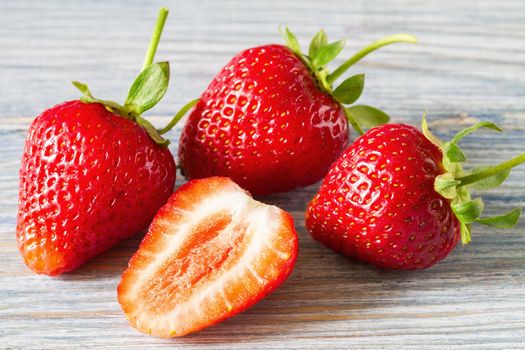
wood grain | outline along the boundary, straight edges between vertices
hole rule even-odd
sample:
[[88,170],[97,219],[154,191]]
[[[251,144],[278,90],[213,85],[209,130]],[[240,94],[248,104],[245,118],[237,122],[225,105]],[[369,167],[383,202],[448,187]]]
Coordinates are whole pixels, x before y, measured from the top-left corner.
[[[367,58],[353,70],[367,73],[367,87],[362,102],[381,106],[397,120],[418,125],[423,109],[428,109],[436,133],[446,138],[474,118],[499,122],[507,131],[504,136],[484,132],[463,142],[473,165],[495,163],[525,150],[525,2],[520,0],[392,1],[263,1],[79,1],[0,1],[0,170],[0,349],[145,348],[238,349],[251,348],[468,349],[524,349],[525,341],[525,223],[505,232],[476,226],[472,245],[457,248],[449,258],[428,271],[410,272],[382,271],[334,254],[310,239],[303,226],[303,210],[317,189],[317,185],[261,199],[292,212],[300,237],[300,254],[295,271],[282,288],[250,310],[215,327],[181,339],[161,340],[137,333],[128,326],[116,301],[116,287],[121,273],[141,239],[139,234],[97,257],[75,272],[55,279],[35,275],[25,267],[17,251],[15,239],[19,163],[26,130],[32,118],[42,110],[64,100],[78,98],[78,94],[68,82],[74,79],[89,83],[95,95],[122,100],[141,63],[158,7],[165,4],[172,10],[157,57],[172,61],[172,84],[164,101],[154,110],[156,126],[162,124],[187,101],[198,96],[221,66],[234,54],[244,48],[270,42],[280,42],[276,26],[288,23],[304,44],[322,26],[332,38],[348,37],[348,43],[342,58],[369,41],[390,33],[408,32],[419,36],[421,44],[390,47]],[[525,167],[515,169],[503,187],[484,196],[488,212],[494,213],[525,205]],[[176,145],[180,126],[169,135]],[[177,187],[184,182],[179,175]]]

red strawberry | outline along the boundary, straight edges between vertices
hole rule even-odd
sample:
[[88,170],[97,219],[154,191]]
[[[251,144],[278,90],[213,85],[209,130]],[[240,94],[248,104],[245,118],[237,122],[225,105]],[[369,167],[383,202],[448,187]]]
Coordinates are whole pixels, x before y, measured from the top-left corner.
[[156,144],[141,127],[132,121],[108,111],[102,104],[96,103],[87,104],[80,101],[70,101],[47,110],[35,119],[28,132],[20,173],[20,188],[17,236],[19,247],[27,265],[36,272],[54,275],[74,269],[88,259],[147,226],[157,211],[166,201],[173,191],[176,170],[173,158],[169,150]]
[[216,175],[229,176],[242,187],[257,195],[284,191],[314,183],[324,176],[329,166],[347,146],[349,138],[347,117],[360,133],[360,124],[367,126],[385,123],[389,119],[383,112],[368,106],[343,107],[358,100],[364,85],[364,75],[351,76],[333,91],[331,84],[353,64],[375,49],[394,42],[415,42],[415,38],[408,35],[396,35],[377,41],[359,52],[330,75],[325,66],[338,55],[344,46],[344,41],[339,41],[329,44],[323,31],[319,32],[312,41],[308,56],[302,54],[294,36],[287,29],[285,37],[289,46],[267,45],[245,50],[234,57],[220,72],[202,95],[200,101],[192,112],[183,130],[179,147],[180,164],[183,174],[191,179]]
[[465,135],[481,127],[502,131],[492,123],[482,122],[461,132],[449,142],[444,143],[428,131],[424,122],[424,134],[412,126],[400,124],[388,124],[371,130],[356,140],[332,166],[319,191],[310,203],[306,212],[306,225],[313,238],[340,253],[383,267],[399,269],[421,269],[430,267],[446,257],[461,239],[464,244],[470,242],[470,223],[477,222],[501,228],[511,227],[518,222],[521,210],[517,209],[506,214],[490,218],[479,218],[483,208],[482,199],[471,200],[468,188],[485,189],[492,188],[502,183],[508,175],[511,167],[525,161],[525,153],[496,167],[472,169],[468,174],[463,171],[461,164],[466,158],[456,143]]
[[145,61],[145,68],[133,83],[124,106],[111,101],[95,99],[85,84],[73,82],[84,94],[81,100],[63,103],[45,111],[33,121],[27,136],[20,173],[19,209],[17,223],[17,238],[19,249],[27,265],[36,272],[51,275],[73,270],[93,256],[146,227],[156,212],[172,194],[177,170],[173,158],[167,147],[168,143],[152,125],[141,117],[141,113],[154,106],[163,96],[167,88],[169,76],[169,66],[167,62],[150,64],[168,11],[162,9],[152,44]]
[[248,308],[276,289],[291,274],[297,255],[297,237],[291,216],[279,208],[258,202],[228,178],[214,177],[188,182],[172,195],[167,204],[160,209],[138,250],[130,261],[118,287],[118,300],[131,325],[140,331],[161,337],[181,336],[220,322]]

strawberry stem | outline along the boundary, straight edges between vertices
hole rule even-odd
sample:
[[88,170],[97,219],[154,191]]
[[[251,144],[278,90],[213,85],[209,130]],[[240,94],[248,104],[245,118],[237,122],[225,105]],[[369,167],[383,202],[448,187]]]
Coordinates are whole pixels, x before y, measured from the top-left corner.
[[461,183],[456,187],[462,187],[492,176],[497,174],[501,172],[512,168],[520,164],[525,163],[525,152],[507,161],[495,166],[455,179]]
[[148,49],[143,63],[142,70],[143,70],[152,64],[161,36],[165,22],[169,13],[169,10],[163,7],[159,11],[154,31],[150,41]]
[[370,53],[384,46],[389,45],[395,43],[417,43],[417,39],[415,36],[408,34],[396,34],[385,37],[374,42],[365,47],[355,54],[349,59],[340,66],[331,74],[327,77],[327,81],[330,85],[334,82],[352,66]]
[[158,131],[161,135],[166,133],[174,127],[178,122],[194,105],[198,103],[199,99],[194,99],[181,108],[179,111],[166,126]]

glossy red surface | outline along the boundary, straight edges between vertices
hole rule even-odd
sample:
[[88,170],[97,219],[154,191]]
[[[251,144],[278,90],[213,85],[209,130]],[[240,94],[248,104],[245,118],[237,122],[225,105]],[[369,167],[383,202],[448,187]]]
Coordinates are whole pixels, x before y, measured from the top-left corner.
[[443,172],[441,151],[414,127],[401,124],[388,124],[373,129],[355,141],[332,166],[319,191],[309,204],[306,215],[306,226],[314,238],[340,253],[383,267],[402,269],[419,269],[431,266],[446,257],[456,245],[460,237],[458,220],[451,211],[450,202],[434,191],[434,178]]
[[28,132],[20,172],[19,210],[17,221],[17,238],[20,251],[27,265],[36,272],[54,275],[74,269],[90,258],[112,246],[119,241],[145,228],[173,191],[176,173],[175,163],[169,150],[156,145],[143,129],[132,121],[109,112],[100,104],[86,104],[79,101],[69,101],[46,110],[34,120]]
[[267,45],[246,50],[235,56],[214,79],[201,97],[200,101],[190,115],[182,134],[179,149],[180,164],[184,175],[191,179],[217,175],[230,177],[242,187],[254,194],[265,194],[290,190],[296,187],[308,185],[320,180],[347,145],[349,140],[348,123],[341,107],[332,97],[318,88],[310,71],[288,48],[280,45]]

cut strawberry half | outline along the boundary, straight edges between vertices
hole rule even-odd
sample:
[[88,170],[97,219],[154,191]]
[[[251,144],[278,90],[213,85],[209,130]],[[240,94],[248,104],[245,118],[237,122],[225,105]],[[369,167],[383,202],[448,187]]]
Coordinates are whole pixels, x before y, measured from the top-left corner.
[[131,325],[140,331],[161,337],[181,336],[220,322],[248,308],[276,289],[290,274],[296,260],[298,243],[292,217],[286,212],[274,206],[266,205],[257,201],[228,178],[214,177],[188,182],[172,195],[167,204],[159,210],[138,250],[132,258],[118,288],[118,300]]

